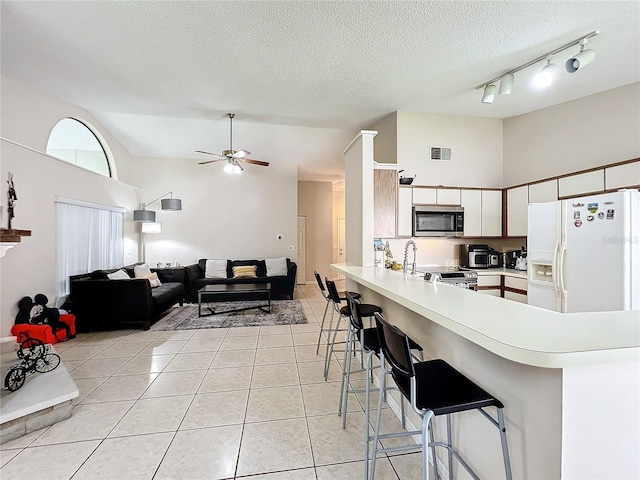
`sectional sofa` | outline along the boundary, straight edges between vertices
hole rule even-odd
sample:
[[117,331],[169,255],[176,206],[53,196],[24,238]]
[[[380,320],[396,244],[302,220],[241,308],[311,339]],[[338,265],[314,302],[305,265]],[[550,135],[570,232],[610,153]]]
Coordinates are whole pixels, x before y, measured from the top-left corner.
[[[207,276],[207,259],[200,259],[197,264],[190,265],[185,267],[186,283],[186,292],[185,297],[188,302],[197,303],[197,292],[206,285],[248,283],[261,284],[270,283],[271,299],[293,299],[293,295],[296,279],[297,265],[288,258],[272,260],[285,260],[287,266],[276,275],[272,274],[267,267],[271,260],[226,260],[226,269],[222,269],[216,277]],[[244,266],[255,266],[255,277],[245,277],[239,278],[234,275],[234,267],[242,267]],[[223,265],[225,261],[218,261]]]
[[70,277],[70,293],[66,307],[76,316],[76,328],[80,333],[95,330],[109,330],[128,327],[141,327],[146,331],[159,315],[177,303],[182,305],[184,300],[185,268],[150,269],[157,274],[163,285],[154,288],[147,278],[134,278],[134,267],[139,264],[122,267],[131,278],[125,279],[110,279],[106,276],[121,269],[101,270]]

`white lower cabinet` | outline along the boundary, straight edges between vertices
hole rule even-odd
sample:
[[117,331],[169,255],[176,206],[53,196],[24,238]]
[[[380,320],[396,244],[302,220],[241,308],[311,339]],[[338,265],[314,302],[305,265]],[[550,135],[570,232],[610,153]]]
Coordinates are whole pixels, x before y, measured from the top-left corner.
[[505,287],[517,289],[525,291],[527,290],[527,278],[512,277],[505,275],[504,284]]
[[495,289],[492,289],[478,290],[478,293],[492,296],[501,297],[501,289],[499,288]]
[[478,285],[483,287],[488,286],[494,286],[500,288],[501,284],[501,280],[500,275],[478,275]]
[[528,303],[527,300],[527,295],[520,294],[508,291],[504,291],[504,298],[509,300],[516,301],[522,303]]

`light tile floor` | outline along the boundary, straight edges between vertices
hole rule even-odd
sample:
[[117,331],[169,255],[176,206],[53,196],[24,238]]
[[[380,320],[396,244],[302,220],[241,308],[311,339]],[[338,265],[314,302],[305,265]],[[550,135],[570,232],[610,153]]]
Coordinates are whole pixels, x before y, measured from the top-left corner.
[[[80,390],[70,419],[0,446],[0,477],[4,480],[21,479],[206,479],[299,480],[358,479],[363,477],[363,396],[350,396],[346,430],[341,430],[341,418],[337,416],[340,380],[339,362],[333,361],[328,382],[323,381],[323,350],[316,356],[316,345],[325,302],[316,286],[307,285],[296,288],[296,298],[302,302],[309,323],[304,325],[211,329],[163,332],[126,330],[78,335],[76,339],[55,346]],[[376,479],[415,479],[421,476],[420,454],[412,453],[379,458],[376,469]],[[382,421],[387,424],[399,423],[391,411],[386,411]]]

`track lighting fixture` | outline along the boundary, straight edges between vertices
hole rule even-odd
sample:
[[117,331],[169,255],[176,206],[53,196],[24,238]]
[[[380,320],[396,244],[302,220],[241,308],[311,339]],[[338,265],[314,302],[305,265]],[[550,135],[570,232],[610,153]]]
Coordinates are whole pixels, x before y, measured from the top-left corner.
[[485,103],[492,104],[496,96],[497,88],[494,84],[490,84],[485,86],[483,95],[482,99],[482,103]]
[[541,88],[545,88],[551,85],[556,74],[558,69],[556,64],[551,63],[551,59],[547,57],[547,63],[534,78],[533,82],[535,86]]
[[585,38],[580,42],[580,53],[571,58],[566,61],[565,66],[565,70],[569,73],[574,73],[585,66],[589,64],[594,60],[595,56],[595,52],[592,50],[584,50],[584,47],[588,40],[589,39]]
[[500,79],[500,83],[498,91],[499,95],[511,94],[515,78],[513,73],[507,73]]
[[[515,78],[514,74],[543,60],[547,60],[546,64],[534,79],[534,84],[539,87],[545,87],[550,85],[558,69],[556,64],[551,63],[551,57],[558,53],[576,45],[580,44],[580,52],[565,63],[565,70],[570,73],[574,73],[585,66],[591,63],[595,57],[595,52],[592,50],[584,50],[584,46],[589,39],[599,34],[597,30],[580,37],[573,41],[563,45],[507,72],[475,87],[476,90],[483,89],[482,103],[492,104],[494,100],[496,93],[500,95],[511,94]],[[495,86],[498,81],[501,83],[499,89]]]

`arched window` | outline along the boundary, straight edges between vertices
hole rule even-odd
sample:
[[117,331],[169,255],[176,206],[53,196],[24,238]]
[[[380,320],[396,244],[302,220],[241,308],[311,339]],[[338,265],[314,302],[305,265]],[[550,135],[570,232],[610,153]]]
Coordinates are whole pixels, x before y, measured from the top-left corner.
[[107,153],[107,148],[94,131],[84,123],[74,118],[65,118],[58,122],[52,130],[47,143],[46,153],[57,158],[102,175],[115,178],[115,173],[112,169]]

